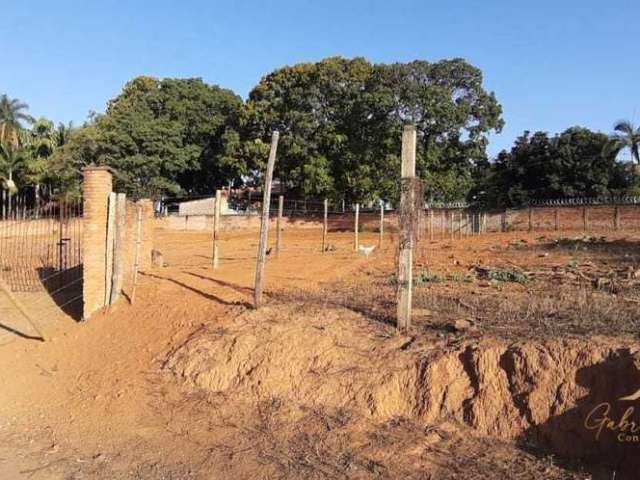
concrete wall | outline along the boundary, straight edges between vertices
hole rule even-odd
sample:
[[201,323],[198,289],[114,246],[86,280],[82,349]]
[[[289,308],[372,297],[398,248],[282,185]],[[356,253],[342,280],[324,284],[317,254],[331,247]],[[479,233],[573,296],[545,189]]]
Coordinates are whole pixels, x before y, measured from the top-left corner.
[[[527,231],[529,227],[529,208],[496,212],[485,212],[481,221],[476,212],[462,209],[433,209],[433,219],[430,223],[428,210],[424,217],[423,227],[428,233],[429,223],[433,226],[436,236],[450,231],[451,216],[454,220],[454,231],[466,233],[478,232],[481,222],[485,232],[518,231]],[[618,207],[620,229],[636,230],[640,228],[640,205],[606,206],[586,206],[589,230],[611,230],[614,226],[615,211]],[[190,231],[213,231],[213,215],[189,215],[164,217],[157,219],[157,226],[164,229]],[[220,231],[225,232],[260,229],[260,215],[222,215]],[[583,230],[583,206],[557,207],[560,230]],[[531,212],[532,226],[535,231],[551,231],[555,229],[555,215],[556,207],[532,207]],[[315,215],[293,216],[283,217],[283,228],[321,228],[322,214]],[[354,214],[350,213],[329,215],[329,230],[353,230]],[[379,224],[379,212],[374,212],[360,213],[360,223],[365,230],[377,231]],[[397,217],[395,212],[389,210],[385,215],[385,231],[397,231]],[[272,213],[270,227],[275,227],[275,218]]]
[[[211,197],[183,202],[178,205],[178,211],[180,216],[184,216],[189,215],[189,216],[200,215],[213,215],[215,206],[215,197]],[[221,212],[224,212],[228,210],[227,192],[223,191],[221,197]]]

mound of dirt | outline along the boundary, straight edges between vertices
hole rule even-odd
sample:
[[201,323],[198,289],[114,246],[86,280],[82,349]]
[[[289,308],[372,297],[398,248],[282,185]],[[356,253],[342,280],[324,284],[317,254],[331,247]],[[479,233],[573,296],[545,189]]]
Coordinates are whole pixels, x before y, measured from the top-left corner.
[[225,392],[257,399],[277,396],[307,406],[347,410],[381,421],[402,417],[434,424],[445,421],[471,427],[478,433],[509,440],[532,440],[562,456],[588,459],[616,467],[630,467],[637,459],[638,444],[623,444],[617,438],[618,433],[604,428],[596,439],[596,430],[584,427],[590,412],[604,402],[611,405],[610,417],[620,418],[627,405],[617,399],[635,392],[640,386],[640,356],[637,345],[607,338],[510,343],[495,338],[448,344],[425,339],[398,336],[391,327],[373,323],[346,309],[311,309],[303,305],[281,305],[244,313],[220,331],[200,330],[172,353],[164,366],[192,387],[211,392]]

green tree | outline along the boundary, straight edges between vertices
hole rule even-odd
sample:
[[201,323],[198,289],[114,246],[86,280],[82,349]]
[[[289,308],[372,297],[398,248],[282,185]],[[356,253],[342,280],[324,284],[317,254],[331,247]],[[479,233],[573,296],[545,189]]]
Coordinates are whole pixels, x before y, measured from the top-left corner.
[[4,94],[0,95],[0,143],[10,143],[17,148],[19,141],[19,133],[23,128],[23,122],[32,123],[34,118],[25,112],[29,108],[27,104],[17,99],[13,99]]
[[127,83],[121,94],[110,101],[104,114],[95,116],[90,123],[72,134],[55,158],[55,168],[66,184],[76,177],[83,166],[90,164],[108,165],[114,168],[117,189],[136,197],[156,197],[167,192],[206,193],[228,183],[230,179],[239,178],[247,169],[239,153],[242,149],[236,134],[241,114],[242,100],[230,91],[206,84],[200,79],[159,79],[151,77],[138,77]]
[[163,192],[177,193],[182,190],[191,193],[211,192],[217,187],[225,183],[230,175],[241,175],[244,166],[239,163],[221,166],[219,160],[225,150],[221,140],[225,134],[229,135],[242,107],[241,99],[229,91],[206,84],[199,79],[170,79],[160,80],[149,77],[139,77],[128,83],[121,94],[109,103],[106,113],[98,118],[95,125],[98,135],[98,163],[107,164],[115,168],[117,181],[122,189],[136,196],[156,196]]
[[505,207],[526,205],[535,200],[562,198],[591,197],[618,195],[630,192],[638,182],[637,175],[616,161],[616,153],[606,148],[610,140],[607,135],[579,127],[572,127],[552,137],[545,132],[525,133],[518,138],[510,151],[502,151],[492,164],[487,162],[479,166],[479,170],[476,174],[477,184],[469,195],[471,200],[486,206]]
[[8,144],[0,144],[0,176],[3,180],[3,186],[11,192],[15,192],[17,189],[15,179],[16,174],[23,168],[26,162],[26,158],[23,151],[17,149],[10,143]]
[[640,127],[636,127],[629,121],[619,121],[614,126],[614,133],[611,137],[611,141],[609,147],[617,153],[626,149],[628,149],[631,155],[631,160],[637,164],[640,164]]
[[291,189],[305,195],[326,195],[362,201],[381,197],[390,199],[397,197],[397,175],[400,163],[400,139],[403,125],[408,122],[416,124],[419,138],[418,157],[418,172],[429,181],[429,196],[444,199],[464,196],[472,184],[471,172],[474,163],[486,158],[487,132],[502,129],[501,109],[494,96],[483,89],[481,71],[460,59],[432,63],[417,61],[405,64],[373,65],[362,58],[348,59],[333,57],[314,63],[305,63],[279,69],[266,76],[250,93],[246,108],[247,125],[254,136],[265,140],[275,128],[282,132],[276,174]]

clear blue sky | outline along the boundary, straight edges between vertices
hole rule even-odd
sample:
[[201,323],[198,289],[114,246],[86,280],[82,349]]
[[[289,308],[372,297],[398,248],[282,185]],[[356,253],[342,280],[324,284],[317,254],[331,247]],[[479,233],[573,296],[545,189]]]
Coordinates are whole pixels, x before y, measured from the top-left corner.
[[278,66],[336,55],[348,57],[363,56],[374,62],[385,62],[462,57],[484,70],[486,88],[495,92],[504,109],[506,126],[502,134],[492,138],[490,153],[509,146],[524,129],[555,132],[576,124],[609,132],[614,121],[625,117],[640,123],[640,0],[610,2],[590,0],[542,0],[525,2],[514,0],[461,0],[454,2],[423,0],[330,1],[314,0],[231,1],[199,0],[81,0],[33,1],[6,1],[0,10],[0,44],[3,60],[0,75],[0,90],[29,103],[32,115],[43,115],[58,121],[82,122],[90,110],[103,111],[107,100],[117,94],[126,80],[141,74],[165,77],[201,77],[206,81],[230,88],[244,97],[262,76]]

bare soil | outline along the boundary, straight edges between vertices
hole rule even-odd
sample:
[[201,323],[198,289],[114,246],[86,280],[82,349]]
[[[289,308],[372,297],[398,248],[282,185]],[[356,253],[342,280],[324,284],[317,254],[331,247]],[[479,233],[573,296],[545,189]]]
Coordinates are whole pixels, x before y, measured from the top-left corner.
[[[354,252],[351,234],[331,231],[329,239],[336,250],[320,253],[320,231],[287,229],[279,259],[272,250],[267,267],[267,307],[256,312],[250,308],[257,242],[257,232],[231,232],[221,238],[221,268],[212,270],[210,234],[158,231],[157,244],[168,266],[143,272],[134,306],[124,302],[82,324],[60,314],[45,323],[52,338],[46,344],[17,337],[0,345],[0,479],[38,479],[417,478],[564,478],[631,478],[640,443],[620,445],[606,431],[598,441],[583,425],[589,409],[600,402],[612,402],[639,389],[640,235],[629,234],[592,238],[563,231],[541,236],[512,233],[422,243],[416,254],[415,326],[403,336],[393,329],[395,244],[391,235],[370,257]],[[362,233],[362,245],[377,244],[377,232]],[[29,331],[17,318],[3,318],[1,322]]]

